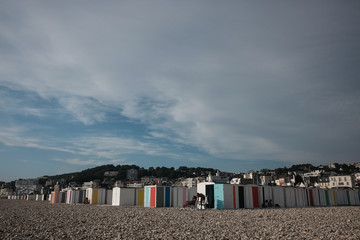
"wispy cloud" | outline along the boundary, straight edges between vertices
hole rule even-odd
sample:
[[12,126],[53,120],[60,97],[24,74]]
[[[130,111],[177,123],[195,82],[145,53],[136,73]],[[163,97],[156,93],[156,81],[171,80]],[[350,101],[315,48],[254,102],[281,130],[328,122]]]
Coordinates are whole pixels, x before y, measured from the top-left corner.
[[93,99],[89,98],[70,96],[72,97],[63,97],[59,99],[60,104],[69,112],[71,116],[74,116],[74,119],[81,122],[86,125],[90,125],[95,123],[97,122],[101,122],[105,120],[105,108],[97,101]]
[[101,165],[106,164],[106,162],[95,160],[84,160],[76,158],[69,159],[65,159],[55,158],[54,161],[68,163],[66,164],[79,165]]
[[[0,84],[9,88],[17,87],[23,93],[36,93],[38,100],[27,97],[8,96],[0,101],[0,110],[8,114],[15,112],[42,118],[57,114],[66,122],[79,122],[86,127],[93,127],[94,134],[85,133],[67,140],[61,139],[54,146],[30,136],[7,132],[2,132],[1,141],[10,146],[25,146],[37,148],[47,148],[96,158],[115,159],[125,154],[140,153],[149,155],[174,157],[184,153],[174,152],[159,141],[167,141],[170,146],[182,144],[207,153],[213,157],[236,160],[326,161],[340,152],[346,152],[349,160],[358,158],[358,127],[360,114],[357,107],[360,103],[358,78],[359,26],[356,9],[349,4],[333,3],[323,6],[313,2],[310,8],[303,3],[276,4],[264,2],[261,8],[257,3],[209,4],[192,3],[190,9],[188,3],[179,2],[157,6],[144,2],[145,7],[139,8],[137,3],[115,3],[111,5],[73,3],[70,8],[67,3],[48,3],[35,6],[31,3],[5,3],[0,13],[5,20],[0,23],[1,50],[5,53],[0,56]],[[126,137],[96,128],[101,123],[108,123],[108,113],[116,113],[116,118],[127,118],[141,124],[144,132],[134,136]],[[42,108],[39,104],[24,104],[44,100],[55,102]],[[122,15],[113,9],[123,9]],[[149,138],[138,137],[147,134]],[[134,123],[132,130],[137,131]]]

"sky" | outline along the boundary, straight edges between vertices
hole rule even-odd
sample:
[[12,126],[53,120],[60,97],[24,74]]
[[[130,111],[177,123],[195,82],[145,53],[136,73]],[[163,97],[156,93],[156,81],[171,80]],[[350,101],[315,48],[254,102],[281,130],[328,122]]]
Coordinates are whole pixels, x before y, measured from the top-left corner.
[[104,164],[133,164],[143,167],[208,167],[235,173],[307,163],[312,165],[360,162],[360,1],[340,1],[138,1],[22,1],[0,1],[0,181],[6,181],[79,171]]

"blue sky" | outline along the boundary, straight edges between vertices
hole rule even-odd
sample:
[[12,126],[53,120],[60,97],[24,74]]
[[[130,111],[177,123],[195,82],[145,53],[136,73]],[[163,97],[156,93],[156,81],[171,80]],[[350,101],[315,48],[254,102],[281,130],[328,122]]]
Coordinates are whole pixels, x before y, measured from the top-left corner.
[[360,1],[225,1],[0,1],[0,180],[11,180],[77,171],[103,164],[135,164],[143,167],[158,166],[176,167],[185,165],[217,168],[224,171],[239,172],[287,166],[303,163],[320,164],[358,162],[360,154],[360,27]]

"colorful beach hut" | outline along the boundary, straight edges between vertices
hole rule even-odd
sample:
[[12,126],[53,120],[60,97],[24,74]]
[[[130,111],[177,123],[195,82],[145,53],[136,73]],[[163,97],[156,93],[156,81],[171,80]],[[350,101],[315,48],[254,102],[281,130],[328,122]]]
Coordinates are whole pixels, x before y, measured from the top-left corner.
[[144,189],[144,207],[170,207],[171,205],[171,187],[167,186],[162,186],[152,185],[150,186],[145,186]]
[[307,188],[309,195],[308,193],[309,199],[309,205],[312,206],[316,206],[314,207],[321,206],[320,195],[320,189],[318,188],[309,188],[308,190]]
[[[244,195],[244,207],[247,208],[251,209],[254,208],[260,208],[259,187],[255,185],[243,185]],[[239,196],[240,198],[241,196],[241,192]],[[241,191],[240,188],[239,191]]]
[[138,206],[142,206],[143,208],[144,204],[144,189],[142,188],[136,188],[135,191],[135,205]]
[[54,190],[51,194],[51,198],[49,199],[51,199],[51,203],[56,204],[54,203],[59,203],[60,201],[60,192],[54,192]]
[[86,189],[86,196],[91,204],[105,204],[106,194],[106,189],[100,188],[90,188]]
[[239,193],[239,185],[235,184],[214,184],[214,208],[217,209],[233,209],[240,208]]
[[68,204],[72,204],[74,201],[74,192],[76,191],[72,190],[68,190],[66,193],[66,203]]

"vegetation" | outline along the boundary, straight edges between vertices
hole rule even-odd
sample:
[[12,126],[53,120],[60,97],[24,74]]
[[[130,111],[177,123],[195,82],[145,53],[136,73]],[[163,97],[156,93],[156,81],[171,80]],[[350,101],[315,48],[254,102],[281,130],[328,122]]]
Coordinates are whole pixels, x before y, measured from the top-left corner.
[[189,168],[185,166],[182,166],[177,169],[173,167],[169,168],[165,167],[150,167],[147,169],[134,165],[120,165],[116,166],[112,165],[105,165],[92,168],[90,168],[80,172],[69,173],[60,175],[51,176],[47,176],[47,177],[56,181],[63,179],[67,182],[74,182],[81,183],[91,181],[97,179],[102,181],[109,177],[104,176],[104,173],[108,171],[116,171],[119,173],[117,175],[111,178],[111,180],[126,180],[127,174],[127,170],[132,169],[138,169],[138,178],[146,176],[154,176],[152,177],[175,179],[182,177],[189,177],[206,176],[210,171],[213,175],[216,173],[216,169],[208,168],[203,168],[199,167],[195,168]]

